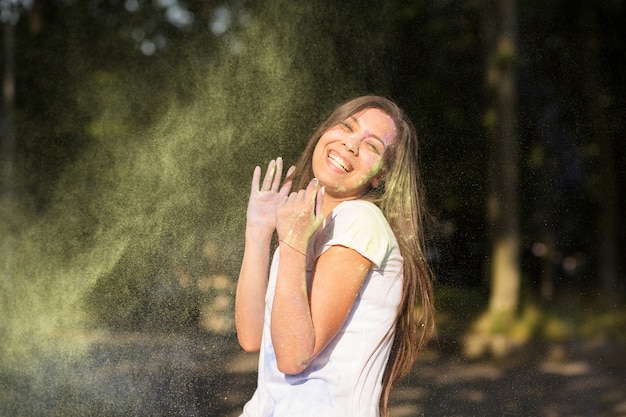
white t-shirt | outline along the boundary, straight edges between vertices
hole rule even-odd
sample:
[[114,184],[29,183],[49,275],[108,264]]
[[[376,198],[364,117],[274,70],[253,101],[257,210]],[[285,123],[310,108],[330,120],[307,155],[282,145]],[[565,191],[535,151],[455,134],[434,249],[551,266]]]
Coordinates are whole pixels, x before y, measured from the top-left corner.
[[372,265],[349,316],[336,336],[329,344],[302,373],[295,375],[285,375],[278,370],[270,332],[271,310],[276,282],[279,253],[278,248],[272,260],[267,294],[262,343],[259,359],[258,386],[251,400],[245,406],[241,417],[378,417],[382,378],[393,340],[393,327],[402,291],[402,259],[396,239],[381,211],[374,204],[361,200],[341,202],[333,211],[325,227],[317,232],[311,240],[308,251],[307,271],[312,271],[317,258],[334,244],[352,248],[371,261]]

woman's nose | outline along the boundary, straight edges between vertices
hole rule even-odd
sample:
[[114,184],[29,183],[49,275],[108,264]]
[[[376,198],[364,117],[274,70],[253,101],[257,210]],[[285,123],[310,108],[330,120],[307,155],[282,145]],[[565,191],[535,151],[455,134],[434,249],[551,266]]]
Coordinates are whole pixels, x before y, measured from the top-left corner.
[[356,155],[358,155],[361,140],[354,136],[349,136],[344,139],[344,144],[349,152],[351,152]]

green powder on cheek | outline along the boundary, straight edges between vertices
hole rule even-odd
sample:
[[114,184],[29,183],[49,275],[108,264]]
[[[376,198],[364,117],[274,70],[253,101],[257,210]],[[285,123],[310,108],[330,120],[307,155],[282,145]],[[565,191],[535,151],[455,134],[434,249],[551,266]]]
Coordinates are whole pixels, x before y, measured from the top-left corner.
[[375,165],[372,168],[369,172],[364,174],[360,179],[359,177],[358,186],[361,187],[369,183],[376,175],[380,170],[382,166],[382,162],[380,162]]

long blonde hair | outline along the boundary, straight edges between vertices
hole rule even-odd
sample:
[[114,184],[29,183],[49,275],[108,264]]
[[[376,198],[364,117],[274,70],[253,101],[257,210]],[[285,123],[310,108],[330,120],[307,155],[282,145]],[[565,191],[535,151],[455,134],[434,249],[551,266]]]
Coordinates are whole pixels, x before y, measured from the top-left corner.
[[346,102],[335,109],[325,121],[315,131],[296,165],[293,188],[297,190],[304,188],[313,177],[312,156],[316,145],[323,133],[347,118],[365,109],[374,108],[382,110],[393,119],[397,130],[397,135],[391,146],[385,151],[380,178],[380,184],[367,190],[361,198],[371,201],[380,207],[396,237],[404,260],[403,271],[403,288],[402,299],[397,313],[394,340],[382,381],[383,387],[380,402],[381,411],[384,417],[389,417],[388,405],[391,389],[410,371],[415,360],[435,332],[432,274],[425,257],[424,221],[425,217],[424,192],[419,169],[418,156],[418,141],[415,129],[411,121],[395,103],[383,97],[377,96],[362,96]]

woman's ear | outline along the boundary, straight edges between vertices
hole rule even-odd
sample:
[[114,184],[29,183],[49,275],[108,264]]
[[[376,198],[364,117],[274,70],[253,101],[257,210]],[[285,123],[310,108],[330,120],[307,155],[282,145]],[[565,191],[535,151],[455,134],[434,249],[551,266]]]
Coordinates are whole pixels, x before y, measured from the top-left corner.
[[371,180],[371,184],[373,188],[378,188],[380,184],[380,180],[378,176],[376,176]]

